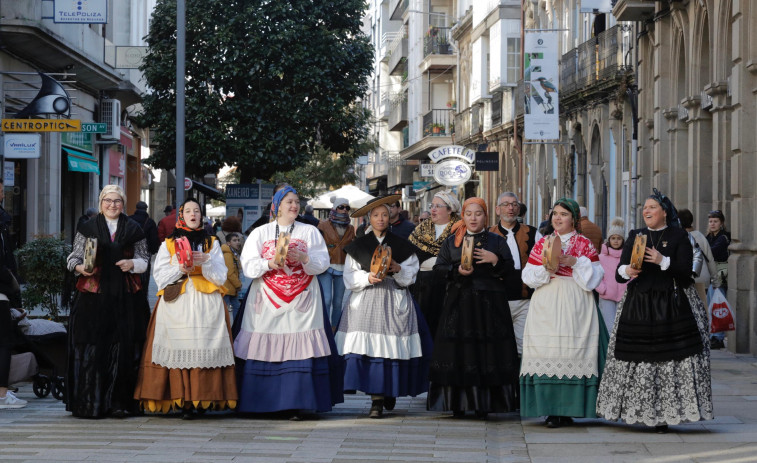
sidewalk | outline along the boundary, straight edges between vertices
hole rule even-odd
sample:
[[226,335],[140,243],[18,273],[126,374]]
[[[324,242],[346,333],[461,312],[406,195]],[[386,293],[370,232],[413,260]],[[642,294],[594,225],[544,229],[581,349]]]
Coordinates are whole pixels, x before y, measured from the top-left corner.
[[573,427],[547,430],[538,419],[522,419],[516,414],[493,415],[485,423],[472,418],[456,420],[449,415],[426,411],[424,398],[399,398],[396,409],[380,421],[366,418],[371,399],[363,395],[350,395],[330,413],[313,415],[303,422],[239,417],[229,412],[210,413],[199,419],[187,422],[174,417],[144,416],[125,419],[84,420],[71,417],[62,403],[51,398],[37,399],[28,384],[23,384],[18,395],[31,403],[22,410],[0,410],[0,461],[27,462],[51,461],[146,462],[301,462],[328,463],[405,461],[410,462],[706,462],[734,463],[757,462],[757,358],[715,350],[712,360],[716,420],[672,427],[670,434],[660,435],[641,427],[607,423],[600,420],[581,420]]

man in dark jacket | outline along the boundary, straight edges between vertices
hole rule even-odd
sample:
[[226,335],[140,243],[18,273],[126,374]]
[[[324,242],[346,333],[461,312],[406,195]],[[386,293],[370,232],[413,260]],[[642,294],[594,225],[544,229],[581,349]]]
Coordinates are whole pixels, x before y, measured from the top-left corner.
[[96,208],[90,207],[91,208],[87,208],[83,215],[78,219],[76,231],[78,231],[81,226],[82,225],[97,215],[98,212]]
[[390,223],[390,231],[395,234],[407,240],[415,228],[415,224],[408,220],[403,219],[400,215],[401,207],[400,202],[398,201],[390,205],[390,215],[389,219]]
[[[145,234],[148,250],[152,256],[158,252],[160,245],[157,226],[153,219],[150,218],[147,212],[148,206],[144,201],[138,201],[136,205],[136,212],[129,217],[139,224]],[[148,288],[151,271],[151,262],[148,260],[148,266],[146,271],[140,274],[144,288]]]

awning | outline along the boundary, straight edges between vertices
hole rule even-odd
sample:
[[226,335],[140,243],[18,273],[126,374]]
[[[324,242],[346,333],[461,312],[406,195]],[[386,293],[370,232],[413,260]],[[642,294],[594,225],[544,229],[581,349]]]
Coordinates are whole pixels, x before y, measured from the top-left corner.
[[208,185],[196,181],[192,181],[192,188],[214,199],[220,200],[225,202],[225,197],[223,193],[216,189]]
[[99,165],[96,159],[90,154],[69,148],[63,146],[62,149],[67,154],[68,170],[72,172],[96,173],[98,176],[100,173]]

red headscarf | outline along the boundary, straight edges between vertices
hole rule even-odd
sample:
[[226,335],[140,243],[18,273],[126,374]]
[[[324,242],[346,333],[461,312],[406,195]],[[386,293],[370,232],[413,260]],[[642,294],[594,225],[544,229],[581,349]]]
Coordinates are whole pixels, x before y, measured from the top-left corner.
[[488,218],[488,211],[486,203],[482,198],[476,197],[472,197],[465,200],[463,204],[461,214],[463,219],[454,224],[451,231],[455,236],[455,246],[460,247],[467,232],[467,228],[465,224],[464,217],[465,211],[470,205],[475,204],[481,206],[486,217],[485,222]]
[[[190,232],[197,230],[198,229],[193,229],[188,226],[185,220],[183,210],[184,212],[184,207],[186,203],[190,202],[188,199],[185,203],[180,206],[177,215],[177,220],[175,226],[175,228],[183,230]],[[198,228],[199,229],[203,227],[202,222]],[[196,203],[198,202],[192,199],[191,201]]]

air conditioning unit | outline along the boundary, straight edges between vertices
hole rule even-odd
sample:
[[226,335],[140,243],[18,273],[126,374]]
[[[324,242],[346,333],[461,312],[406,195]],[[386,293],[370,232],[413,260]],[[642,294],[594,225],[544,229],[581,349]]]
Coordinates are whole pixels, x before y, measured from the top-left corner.
[[120,119],[121,111],[121,104],[119,100],[111,99],[106,99],[101,101],[100,112],[100,122],[108,124],[107,125],[106,133],[100,135],[101,139],[111,139],[116,140],[120,139],[120,127],[121,123]]

